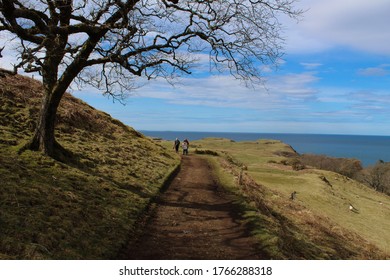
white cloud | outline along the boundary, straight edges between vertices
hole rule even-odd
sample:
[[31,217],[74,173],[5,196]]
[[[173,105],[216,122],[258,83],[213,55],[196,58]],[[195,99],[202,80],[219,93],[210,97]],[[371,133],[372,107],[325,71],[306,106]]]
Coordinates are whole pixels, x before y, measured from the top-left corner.
[[0,33],[0,47],[4,47],[3,51],[2,52],[2,56],[0,59],[0,67],[5,69],[12,70],[14,64],[17,64],[16,58],[18,54],[15,50],[17,44],[15,43],[14,36],[8,32],[4,31]]
[[324,64],[320,63],[311,63],[301,62],[303,63],[299,63],[306,69],[309,70],[313,70],[318,68],[322,66]]
[[289,29],[287,35],[287,49],[291,52],[318,52],[336,46],[344,46],[359,50],[386,55],[390,55],[390,30],[388,27],[390,24],[390,1],[386,0],[329,0],[325,1],[315,0],[304,0],[298,3],[303,9],[307,10],[304,15],[302,21],[298,23],[289,23]]
[[358,70],[358,75],[365,76],[377,76],[381,77],[382,76],[386,76],[390,74],[390,71],[387,69],[386,68],[390,67],[390,65],[386,64],[382,65],[375,67],[362,68]]
[[287,107],[294,108],[301,105],[304,100],[316,98],[317,90],[310,86],[319,79],[312,72],[302,73],[274,76],[266,82],[265,87],[259,86],[255,88],[249,88],[245,87],[237,80],[230,76],[211,76],[199,78],[184,78],[180,79],[180,83],[174,87],[161,80],[156,80],[147,85],[140,90],[136,92],[136,97],[166,99],[169,103],[185,105],[197,105],[213,107],[218,107],[269,110],[274,110]]

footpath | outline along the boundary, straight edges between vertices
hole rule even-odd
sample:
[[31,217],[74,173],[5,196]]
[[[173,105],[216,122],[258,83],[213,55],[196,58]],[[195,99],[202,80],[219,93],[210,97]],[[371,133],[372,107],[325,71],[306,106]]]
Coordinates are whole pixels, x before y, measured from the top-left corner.
[[259,259],[260,255],[256,251],[256,245],[254,239],[249,235],[248,231],[241,221],[233,201],[214,181],[209,164],[204,158],[195,155],[183,156],[180,171],[166,190],[158,199],[140,237],[134,245],[125,252],[125,259],[213,259]]

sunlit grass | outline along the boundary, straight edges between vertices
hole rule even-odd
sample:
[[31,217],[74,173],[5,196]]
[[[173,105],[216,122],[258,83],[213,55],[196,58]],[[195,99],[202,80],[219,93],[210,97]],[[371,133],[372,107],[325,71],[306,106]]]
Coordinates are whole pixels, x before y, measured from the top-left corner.
[[179,165],[179,157],[104,113],[95,110],[83,102],[67,95],[61,105],[56,133],[57,139],[72,156],[64,162],[56,161],[37,152],[26,151],[19,155],[18,150],[31,136],[34,125],[31,121],[35,119],[39,107],[41,84],[31,79],[16,76],[0,80],[0,258],[5,259],[115,259],[123,247],[134,238],[134,232],[138,219],[151,199],[156,196],[172,171]]
[[[228,185],[229,189],[243,198],[241,202],[245,209],[244,215],[252,225],[254,234],[271,258],[306,259],[373,259],[389,258],[390,248],[390,198],[340,174],[322,170],[310,169],[295,171],[287,164],[294,152],[291,147],[278,141],[266,140],[260,140],[252,142],[236,142],[225,139],[205,139],[193,143],[200,149],[212,150],[223,156],[211,158],[215,165],[220,165],[224,171],[218,171],[217,175],[224,185]],[[240,173],[255,181],[257,185],[253,184],[243,187],[238,184]],[[358,209],[358,213],[350,211],[349,204],[354,205]],[[295,190],[296,198],[291,201],[290,196]],[[230,175],[230,179],[225,178]]]

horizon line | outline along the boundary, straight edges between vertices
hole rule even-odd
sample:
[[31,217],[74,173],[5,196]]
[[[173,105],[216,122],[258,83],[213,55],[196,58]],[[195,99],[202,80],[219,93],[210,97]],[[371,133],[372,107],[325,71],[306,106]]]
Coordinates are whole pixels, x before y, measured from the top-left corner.
[[351,134],[329,133],[313,133],[291,132],[244,132],[222,131],[195,131],[187,130],[189,131],[183,130],[161,130],[141,129],[137,129],[137,131],[154,132],[176,133],[216,133],[237,134],[278,134],[299,135],[322,135],[343,136],[361,136],[382,137],[390,137],[390,135],[368,134]]

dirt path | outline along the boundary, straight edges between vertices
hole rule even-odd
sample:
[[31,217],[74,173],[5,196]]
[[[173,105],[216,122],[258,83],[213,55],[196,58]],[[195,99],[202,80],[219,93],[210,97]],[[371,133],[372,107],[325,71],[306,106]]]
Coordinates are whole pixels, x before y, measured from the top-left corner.
[[255,251],[256,247],[253,238],[249,237],[245,226],[241,224],[232,201],[214,182],[209,166],[206,159],[193,155],[183,157],[181,169],[166,191],[159,199],[155,210],[138,242],[126,254],[126,259],[256,259],[260,257]]

